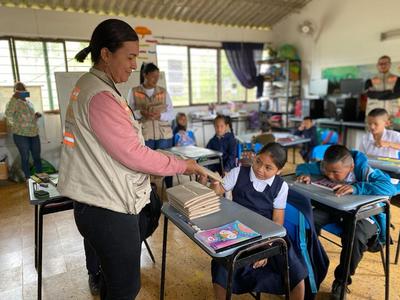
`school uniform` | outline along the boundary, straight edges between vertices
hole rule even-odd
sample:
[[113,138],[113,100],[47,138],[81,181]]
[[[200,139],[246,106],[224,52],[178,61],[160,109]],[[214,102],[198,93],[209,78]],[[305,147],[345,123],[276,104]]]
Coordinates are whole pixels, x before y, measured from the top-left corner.
[[[399,150],[387,147],[377,147],[373,135],[369,132],[363,136],[360,147],[360,151],[370,156],[379,156],[392,158],[399,159]],[[384,129],[381,140],[384,141],[396,143],[400,143],[400,132]]]
[[294,134],[301,137],[305,138],[309,138],[312,140],[308,143],[303,143],[300,153],[302,157],[305,162],[309,162],[311,158],[311,154],[314,147],[318,144],[317,137],[317,131],[316,126],[313,126],[308,129],[300,130],[296,130]]
[[210,139],[206,147],[206,148],[214,150],[223,153],[223,164],[224,170],[221,170],[220,165],[212,165],[208,167],[211,170],[220,172],[222,175],[222,171],[228,172],[236,166],[237,150],[237,145],[235,137],[232,132],[227,132],[221,137],[214,135],[214,137]]
[[[273,209],[285,209],[288,190],[288,185],[281,177],[275,176],[266,180],[261,180],[256,177],[251,167],[245,167],[241,166],[233,169],[224,179],[224,190],[233,190],[233,201],[272,220]],[[258,292],[264,292],[274,294],[284,294],[284,287],[282,278],[283,266],[283,260],[281,256],[275,256],[268,259],[267,265],[260,268],[254,269],[252,264],[235,270],[233,278],[233,293],[238,294],[246,293],[251,291]],[[285,237],[288,244],[288,258],[290,273],[289,272],[291,289],[295,287],[300,281],[307,277],[307,271],[300,254],[295,253],[288,237]],[[227,274],[227,270],[214,259],[212,262],[212,281],[226,288]]]

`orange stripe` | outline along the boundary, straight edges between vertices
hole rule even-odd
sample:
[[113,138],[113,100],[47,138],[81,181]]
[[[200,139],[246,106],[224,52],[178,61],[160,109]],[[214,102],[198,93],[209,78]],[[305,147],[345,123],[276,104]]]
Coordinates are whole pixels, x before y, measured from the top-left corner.
[[75,147],[75,143],[65,140],[63,140],[63,144],[69,147]]
[[64,136],[70,137],[71,138],[75,138],[73,134],[69,132],[64,132]]

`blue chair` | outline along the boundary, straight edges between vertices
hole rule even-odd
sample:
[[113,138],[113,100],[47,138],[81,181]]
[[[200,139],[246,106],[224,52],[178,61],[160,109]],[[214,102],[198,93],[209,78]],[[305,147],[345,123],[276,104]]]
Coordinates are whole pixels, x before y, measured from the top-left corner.
[[308,272],[309,277],[308,277],[310,288],[312,294],[316,294],[318,291],[315,279],[314,271],[312,265],[310,255],[308,251],[307,236],[307,230],[310,230],[310,225],[303,214],[295,207],[288,202],[286,206],[285,212],[285,216],[284,225],[291,240],[292,241],[299,241],[298,246],[300,248],[302,256],[306,265]]
[[326,151],[331,145],[318,145],[313,148],[310,159],[312,160],[310,161],[319,161],[323,160],[324,155]]

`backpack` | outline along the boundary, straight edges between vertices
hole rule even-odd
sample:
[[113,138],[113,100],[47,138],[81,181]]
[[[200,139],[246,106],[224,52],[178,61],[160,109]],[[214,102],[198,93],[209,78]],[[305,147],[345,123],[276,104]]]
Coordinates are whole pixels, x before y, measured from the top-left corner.
[[151,183],[151,187],[150,202],[142,210],[139,215],[139,223],[141,238],[142,241],[146,239],[152,235],[157,228],[159,224],[159,219],[161,215],[161,211],[162,203],[160,198],[157,192],[157,187],[155,183]]

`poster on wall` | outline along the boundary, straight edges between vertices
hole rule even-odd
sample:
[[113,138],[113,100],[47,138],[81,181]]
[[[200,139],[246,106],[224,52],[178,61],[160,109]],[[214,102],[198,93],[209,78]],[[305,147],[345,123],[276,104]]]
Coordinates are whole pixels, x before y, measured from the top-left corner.
[[137,67],[139,71],[143,62],[147,63],[151,62],[157,65],[156,46],[158,42],[154,37],[153,38],[152,32],[149,28],[142,26],[136,26],[135,30],[139,37],[139,54],[137,58]]
[[[336,89],[339,89],[341,79],[362,79],[366,80],[375,76],[378,72],[375,64],[367,64],[365,65],[345,66],[326,68],[322,70],[322,79],[328,79],[330,92]],[[390,71],[394,74],[399,76],[400,72],[400,62],[392,62],[391,70]]]

